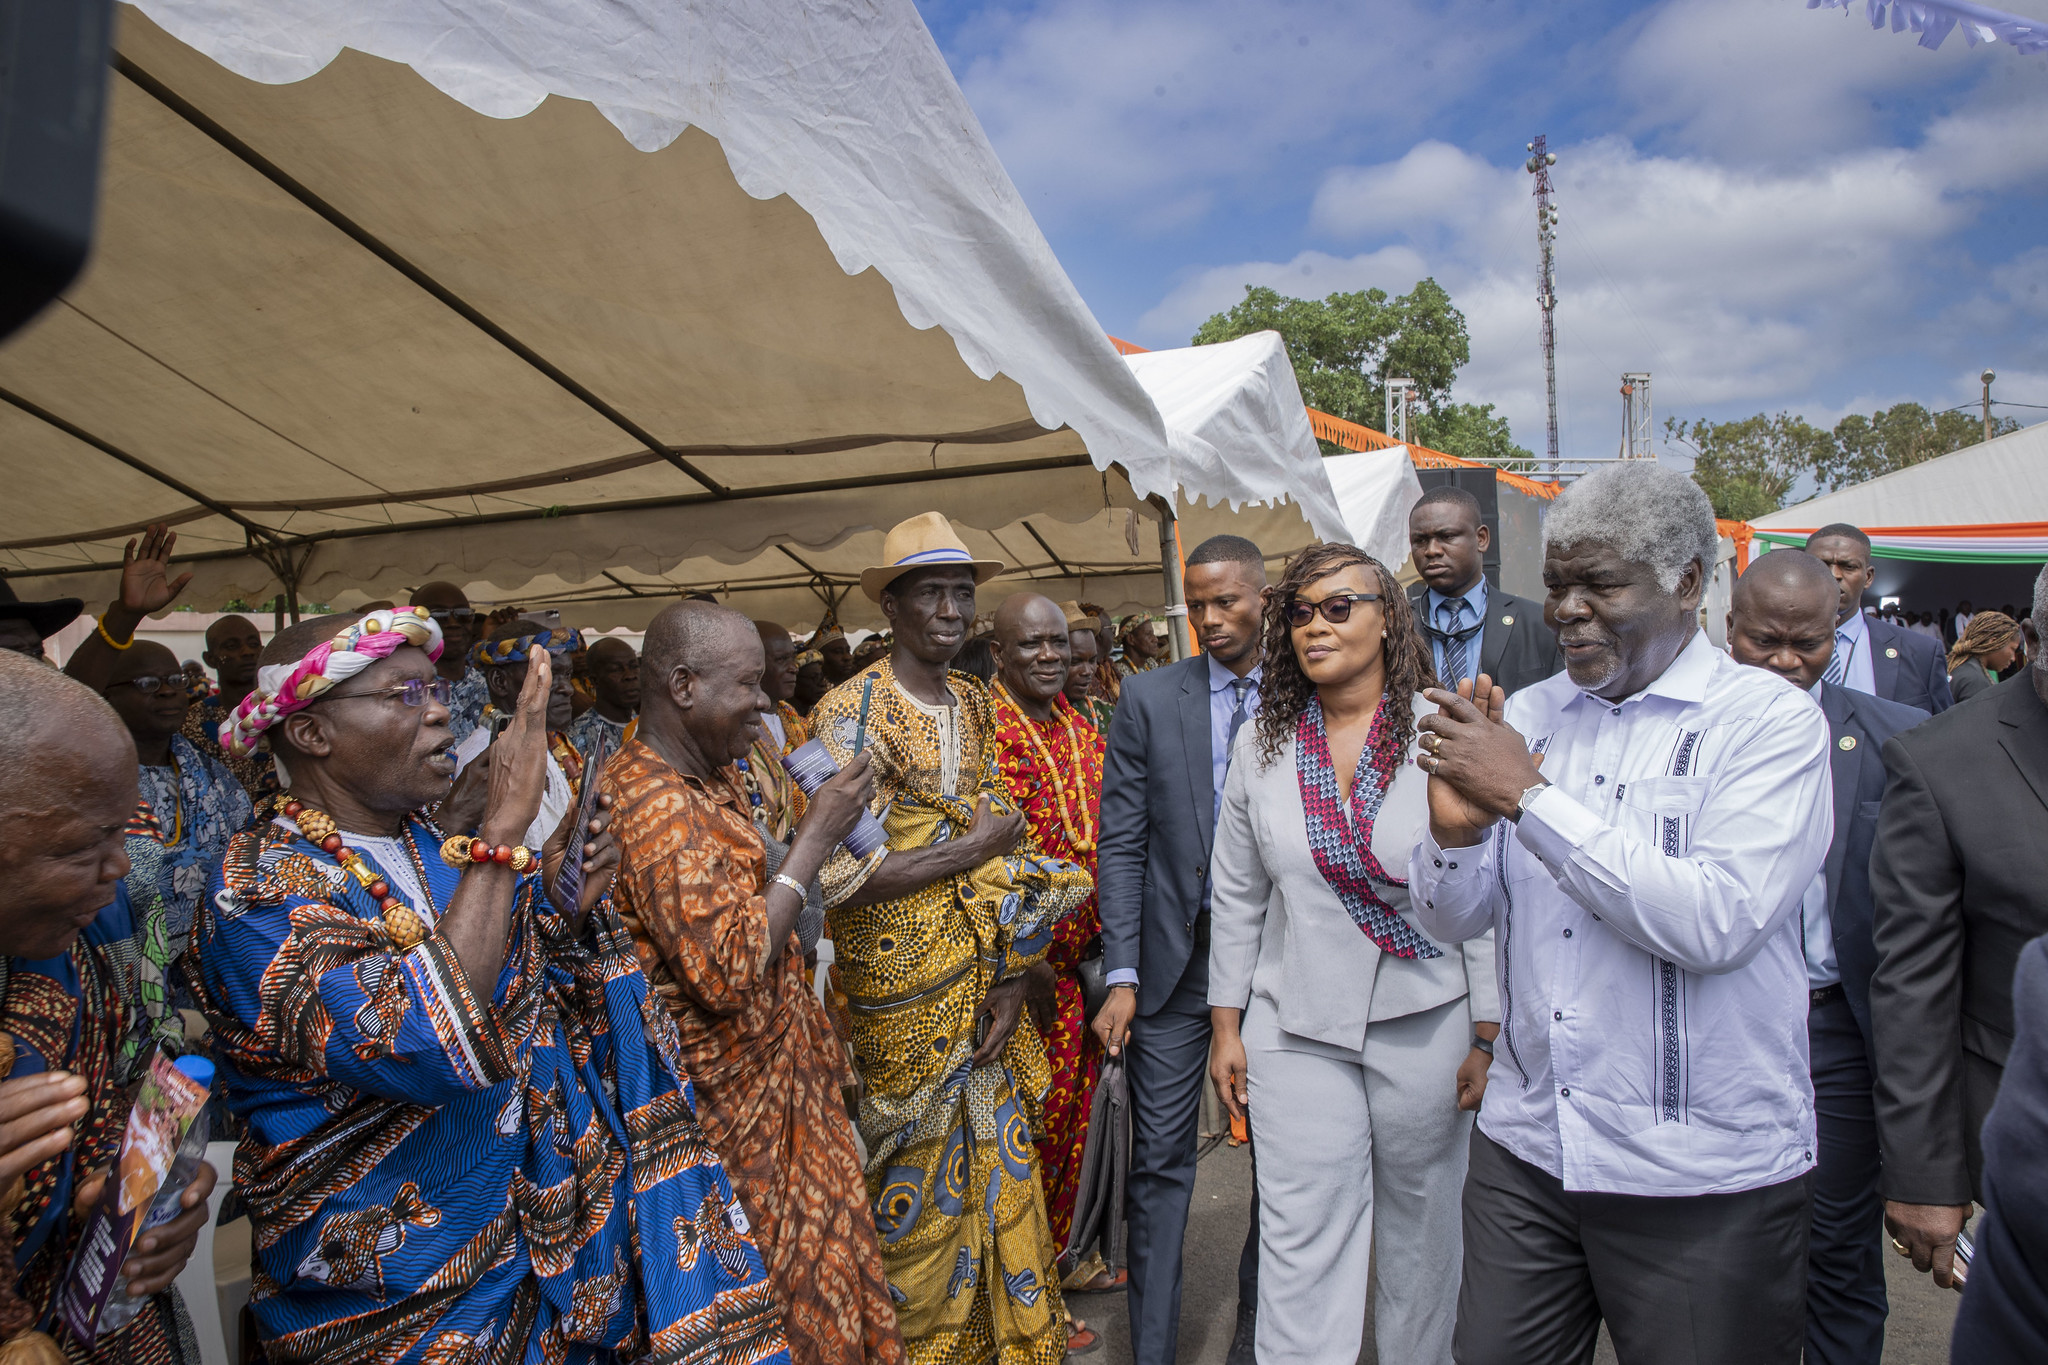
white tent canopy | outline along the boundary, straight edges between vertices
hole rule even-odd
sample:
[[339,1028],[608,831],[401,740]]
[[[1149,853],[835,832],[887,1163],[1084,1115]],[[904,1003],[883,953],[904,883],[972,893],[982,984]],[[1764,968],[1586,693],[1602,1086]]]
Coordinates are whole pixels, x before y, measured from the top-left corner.
[[1409,557],[1408,516],[1423,494],[1409,450],[1404,444],[1377,450],[1332,456],[1324,466],[1349,530],[1351,542],[1398,573]]
[[[1280,337],[1267,331],[1214,346],[1145,353],[1125,358],[1163,414],[1177,472],[1188,478],[1175,497],[1179,545],[1188,551],[1210,535],[1226,532],[1251,539],[1276,561],[1319,539],[1345,539],[1348,533],[1326,470],[1340,462],[1321,459]],[[590,579],[538,578],[507,594],[482,581],[466,584],[474,601],[559,605],[566,620],[583,625],[640,627],[683,590],[706,590],[755,618],[810,624],[831,605],[843,626],[879,625],[880,611],[854,587],[863,568],[879,563],[886,522],[820,548],[777,546],[738,566],[703,557],[681,561],[659,575],[616,573]],[[1139,500],[1115,473],[1102,476],[1093,514],[1079,521],[1031,514],[990,528],[958,527],[976,557],[1000,560],[1010,568],[982,590],[985,603],[1027,588],[1061,600],[1088,600],[1115,613],[1166,605],[1161,566],[1174,556],[1161,542],[1157,504]],[[369,597],[358,592],[340,600],[343,606]]]
[[144,0],[122,10],[96,257],[78,286],[0,351],[0,566],[24,596],[106,596],[123,539],[149,520],[172,520],[197,574],[188,602],[269,598],[288,577],[298,599],[337,600],[350,588],[387,596],[437,576],[519,590],[630,575],[698,580],[778,554],[790,564],[933,506],[974,530],[1104,521],[1158,493],[1264,498],[1302,487],[1286,470],[1175,436],[1061,272],[909,1],[689,7],[646,0],[524,0],[477,17],[453,0]]
[[1950,527],[2048,523],[2048,422],[2041,423],[1755,518],[1750,524],[1757,530],[1814,529],[1832,522],[1865,527]]

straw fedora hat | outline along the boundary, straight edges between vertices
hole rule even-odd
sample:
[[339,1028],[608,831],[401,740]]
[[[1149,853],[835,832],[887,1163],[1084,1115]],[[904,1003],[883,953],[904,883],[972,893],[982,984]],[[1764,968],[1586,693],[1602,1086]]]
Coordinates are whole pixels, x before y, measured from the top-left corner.
[[885,563],[862,570],[860,585],[868,598],[878,603],[883,590],[894,580],[912,569],[938,565],[963,565],[972,568],[977,586],[1007,567],[1000,561],[975,559],[944,516],[937,512],[928,512],[898,523],[885,537],[882,557]]

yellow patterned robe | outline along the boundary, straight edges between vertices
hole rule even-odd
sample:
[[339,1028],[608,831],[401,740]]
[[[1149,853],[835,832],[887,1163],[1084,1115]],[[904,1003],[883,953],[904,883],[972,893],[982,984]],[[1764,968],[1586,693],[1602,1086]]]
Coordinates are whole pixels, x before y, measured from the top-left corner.
[[[1026,843],[1013,853],[895,900],[857,907],[845,904],[884,855],[863,863],[839,848],[821,876],[843,989],[849,1000],[854,1050],[866,1087],[858,1124],[870,1154],[866,1174],[887,1274],[905,1341],[915,1365],[1058,1365],[1067,1347],[1064,1315],[1034,1141],[1051,1075],[1042,1042],[1026,1015],[995,1064],[970,1069],[976,1012],[990,987],[1046,955],[1054,926],[1093,892],[1088,872]],[[996,766],[995,724],[987,691],[966,673],[950,675],[958,706],[932,709],[906,695],[887,660],[863,670],[819,702],[809,726],[844,766],[860,739],[873,755],[877,798],[891,850],[925,847],[965,831],[977,798],[986,792],[997,812],[1012,809]]]

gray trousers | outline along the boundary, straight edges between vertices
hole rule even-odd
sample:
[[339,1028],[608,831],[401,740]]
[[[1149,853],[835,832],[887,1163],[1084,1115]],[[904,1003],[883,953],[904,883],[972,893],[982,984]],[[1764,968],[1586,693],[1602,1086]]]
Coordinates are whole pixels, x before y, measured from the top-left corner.
[[1811,1175],[1740,1193],[1661,1197],[1565,1191],[1561,1180],[1518,1158],[1475,1129],[1464,1199],[1464,1276],[1459,1296],[1455,1356],[1460,1365],[1582,1365],[1593,1360],[1598,1325],[1604,1317],[1622,1365],[1799,1365],[1805,1327]]
[[1247,1056],[1250,1120],[1258,1152],[1260,1260],[1256,1346],[1259,1365],[1355,1365],[1360,1352],[1370,1273],[1376,1286],[1375,1333],[1379,1360],[1402,1365],[1439,1365],[1450,1361],[1461,1257],[1458,1195],[1465,1179],[1471,1117],[1456,1107],[1456,1070],[1471,1049],[1468,1004],[1463,998],[1416,1014],[1369,1024],[1361,1050],[1342,1049],[1288,1034],[1278,1026],[1272,1004],[1254,996],[1241,1025]]

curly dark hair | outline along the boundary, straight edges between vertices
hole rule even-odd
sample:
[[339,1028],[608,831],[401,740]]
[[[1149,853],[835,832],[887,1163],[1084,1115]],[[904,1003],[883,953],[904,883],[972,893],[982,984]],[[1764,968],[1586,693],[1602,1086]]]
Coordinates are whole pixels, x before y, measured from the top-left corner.
[[1383,653],[1386,665],[1385,695],[1392,727],[1388,746],[1405,750],[1416,730],[1412,696],[1437,684],[1431,651],[1416,627],[1408,599],[1391,570],[1352,544],[1327,543],[1306,548],[1291,558],[1279,583],[1272,589],[1264,609],[1262,630],[1263,670],[1257,726],[1261,764],[1270,764],[1296,732],[1297,723],[1317,689],[1302,671],[1293,649],[1286,611],[1302,588],[1352,566],[1367,566],[1376,577],[1386,632]]

